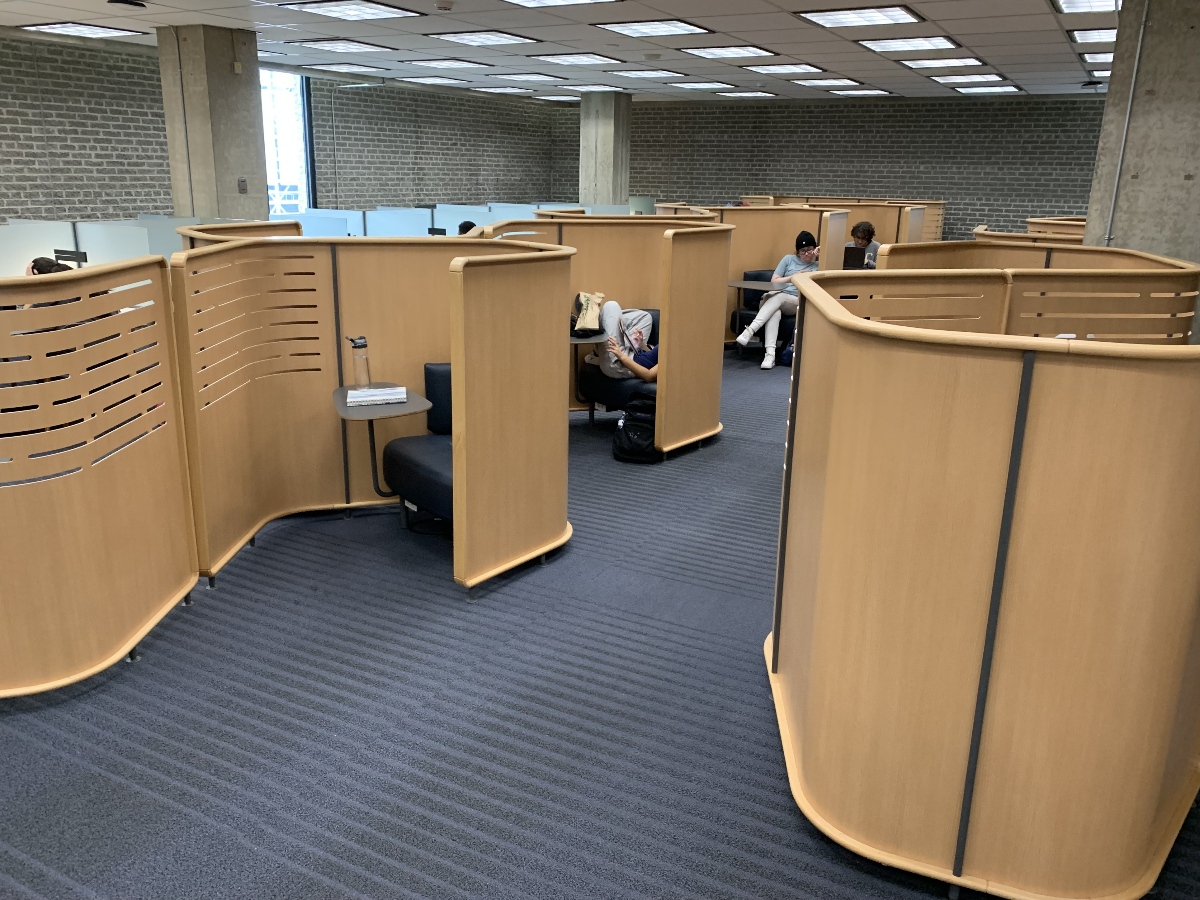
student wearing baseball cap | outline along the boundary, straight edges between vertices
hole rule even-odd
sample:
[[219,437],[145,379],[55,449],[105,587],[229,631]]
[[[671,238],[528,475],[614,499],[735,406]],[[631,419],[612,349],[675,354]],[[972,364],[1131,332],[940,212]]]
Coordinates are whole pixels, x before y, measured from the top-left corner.
[[797,236],[795,244],[796,254],[783,257],[773,274],[771,282],[777,289],[765,294],[760,302],[758,313],[754,320],[736,339],[740,345],[746,346],[760,328],[764,328],[764,343],[766,351],[761,368],[765,370],[774,368],[779,325],[784,311],[792,315],[799,309],[798,289],[791,282],[791,276],[798,272],[817,271],[819,251],[815,237],[809,231],[801,231]]

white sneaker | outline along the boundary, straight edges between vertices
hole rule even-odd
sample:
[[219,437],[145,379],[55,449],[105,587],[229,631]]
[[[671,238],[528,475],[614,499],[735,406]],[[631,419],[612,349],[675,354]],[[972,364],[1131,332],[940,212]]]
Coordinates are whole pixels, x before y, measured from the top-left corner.
[[754,337],[754,332],[748,327],[736,338],[736,342],[743,347],[747,346]]
[[774,368],[776,364],[775,359],[775,354],[774,350],[767,350],[760,368],[764,370],[768,370]]

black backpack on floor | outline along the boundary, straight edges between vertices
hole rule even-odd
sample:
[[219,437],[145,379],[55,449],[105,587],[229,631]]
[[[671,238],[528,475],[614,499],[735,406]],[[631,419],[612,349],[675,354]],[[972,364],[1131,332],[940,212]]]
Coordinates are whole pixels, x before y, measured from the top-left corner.
[[628,402],[613,437],[612,450],[614,458],[620,461],[646,463],[660,462],[663,454],[654,447],[656,401],[654,395],[638,392]]

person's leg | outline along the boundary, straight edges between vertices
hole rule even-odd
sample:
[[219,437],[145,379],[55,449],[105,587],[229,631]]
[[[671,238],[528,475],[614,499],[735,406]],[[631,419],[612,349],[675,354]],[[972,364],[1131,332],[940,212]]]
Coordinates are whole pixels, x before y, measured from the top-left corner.
[[640,346],[633,348],[628,346],[628,341],[622,341],[626,346],[627,352],[631,353],[638,349],[643,349],[648,346],[653,328],[653,319],[649,312],[639,309],[633,309],[622,312],[622,320],[626,333],[631,335],[635,330],[639,330],[643,336]]
[[[614,301],[606,301],[603,305],[600,312],[600,325],[606,336],[615,338],[621,343],[621,330],[620,326],[623,313],[618,303]],[[606,376],[616,379],[623,379],[634,377],[632,373],[608,350],[606,344],[600,344],[595,351],[599,366]]]
[[776,315],[783,301],[782,297],[788,296],[783,291],[773,291],[765,294],[761,300],[756,317],[737,339],[740,344],[745,346],[749,341],[772,317]]
[[786,293],[780,293],[780,303],[776,311],[767,322],[764,329],[764,338],[765,354],[761,368],[769,369],[774,367],[778,338],[778,332],[783,313],[795,314],[798,309],[798,298]]

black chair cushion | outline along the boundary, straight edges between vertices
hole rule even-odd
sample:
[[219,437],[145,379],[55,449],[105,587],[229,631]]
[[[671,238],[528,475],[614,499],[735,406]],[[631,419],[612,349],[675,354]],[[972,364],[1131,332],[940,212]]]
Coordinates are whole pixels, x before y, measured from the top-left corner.
[[383,474],[388,486],[402,498],[422,509],[448,520],[453,518],[453,459],[452,438],[448,433],[394,439],[387,444],[383,453]]
[[[743,304],[746,309],[757,311],[762,298],[766,291],[742,290]],[[743,272],[743,281],[762,281],[770,283],[774,270],[751,270]]]
[[426,397],[434,406],[427,412],[427,429],[435,435],[451,435],[452,421],[451,367],[449,363],[428,363],[424,365],[425,388]]
[[590,402],[599,404],[611,411],[624,410],[636,391],[656,395],[657,384],[644,382],[640,378],[614,379],[605,375],[598,365],[585,363],[580,368],[577,378],[577,387],[579,394]]

